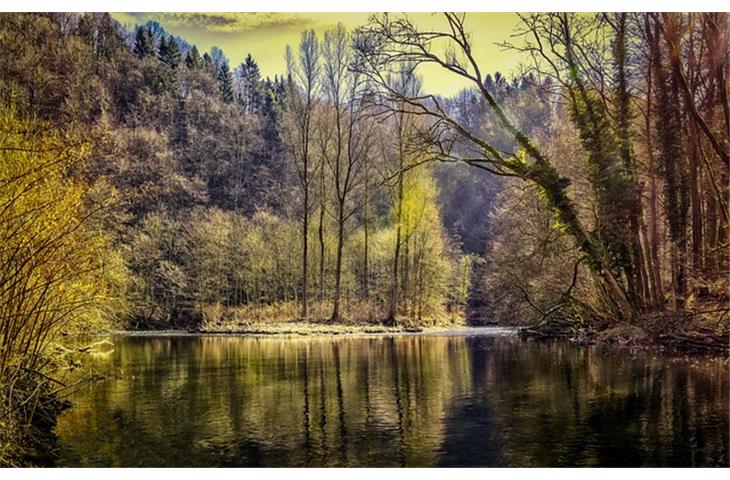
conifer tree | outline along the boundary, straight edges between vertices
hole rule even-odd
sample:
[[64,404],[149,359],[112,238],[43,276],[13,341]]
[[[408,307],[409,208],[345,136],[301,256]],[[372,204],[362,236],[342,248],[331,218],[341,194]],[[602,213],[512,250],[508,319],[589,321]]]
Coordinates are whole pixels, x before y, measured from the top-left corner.
[[162,61],[168,56],[168,49],[167,42],[164,36],[162,36],[159,43],[157,53],[158,58]]
[[193,70],[197,69],[201,67],[202,61],[200,55],[196,46],[193,46],[191,50],[186,54],[185,61],[187,68]]
[[175,39],[171,36],[169,36],[166,42],[163,36],[160,43],[159,53],[158,53],[160,60],[175,70],[179,65],[181,60],[181,53],[178,45]]
[[249,52],[244,62],[240,66],[238,70],[240,85],[239,101],[246,113],[253,113],[258,111],[261,107],[262,99],[261,78],[259,66]]
[[149,31],[143,26],[137,29],[133,51],[134,55],[140,59],[152,56],[154,55],[154,45]]
[[232,76],[230,69],[227,62],[222,62],[219,68],[217,77],[222,101],[228,104],[232,103],[234,99]]
[[216,74],[216,68],[210,55],[206,52],[207,53],[204,53],[202,57],[201,64],[202,68],[209,72],[213,73],[211,74]]

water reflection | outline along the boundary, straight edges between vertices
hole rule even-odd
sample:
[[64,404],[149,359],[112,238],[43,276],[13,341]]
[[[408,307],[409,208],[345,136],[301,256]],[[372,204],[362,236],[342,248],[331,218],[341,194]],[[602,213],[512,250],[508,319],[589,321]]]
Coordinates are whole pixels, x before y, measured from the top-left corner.
[[633,356],[624,351],[582,348],[563,343],[528,342],[504,337],[309,338],[305,339],[202,337],[116,337],[114,351],[108,358],[96,360],[93,368],[120,376],[116,379],[89,385],[74,395],[75,406],[61,418],[57,431],[61,440],[61,464],[71,466],[643,466],[728,466],[728,365],[723,359],[672,359],[644,353]]

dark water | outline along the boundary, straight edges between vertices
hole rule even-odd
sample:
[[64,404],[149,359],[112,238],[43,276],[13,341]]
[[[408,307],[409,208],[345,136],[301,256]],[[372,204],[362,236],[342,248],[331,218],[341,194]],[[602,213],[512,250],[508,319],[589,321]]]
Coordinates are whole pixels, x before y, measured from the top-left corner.
[[114,351],[93,361],[93,369],[119,377],[85,386],[72,396],[75,406],[60,419],[61,465],[70,466],[650,466],[728,466],[729,404],[728,364],[725,359],[669,358],[652,354],[572,346],[568,343],[523,341],[514,336],[415,336],[391,338],[349,338],[113,337]]

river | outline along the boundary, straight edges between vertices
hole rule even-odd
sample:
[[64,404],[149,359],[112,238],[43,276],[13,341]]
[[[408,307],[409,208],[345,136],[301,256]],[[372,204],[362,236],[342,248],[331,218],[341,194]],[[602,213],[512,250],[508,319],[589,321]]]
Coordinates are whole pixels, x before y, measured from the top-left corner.
[[102,374],[105,379],[84,384],[69,397],[74,405],[59,418],[60,466],[257,466],[542,466],[728,466],[729,406],[728,360],[721,358],[667,356],[651,352],[592,346],[577,346],[564,341],[539,342],[521,339],[506,330],[483,330],[473,334],[379,337],[113,336],[106,352],[86,360],[85,368]]

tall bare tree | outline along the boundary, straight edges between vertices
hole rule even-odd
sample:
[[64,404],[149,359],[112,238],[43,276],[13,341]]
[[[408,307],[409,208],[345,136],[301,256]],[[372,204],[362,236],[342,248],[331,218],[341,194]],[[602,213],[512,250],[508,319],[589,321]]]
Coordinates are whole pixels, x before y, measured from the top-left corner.
[[349,201],[354,189],[361,184],[363,168],[368,149],[367,125],[364,121],[364,109],[360,98],[364,76],[360,69],[351,68],[356,60],[349,35],[342,24],[338,24],[336,28],[325,33],[323,45],[324,71],[324,90],[332,117],[331,125],[334,131],[332,148],[324,150],[326,164],[331,171],[335,198],[335,211],[334,215],[337,227],[337,246],[335,268],[333,310],[329,320],[336,322],[341,320],[340,308],[342,277],[342,266],[346,224],[355,213],[358,205],[349,206]]
[[308,244],[310,209],[310,190],[312,179],[310,153],[313,113],[316,106],[316,94],[318,87],[320,71],[319,58],[319,44],[313,29],[302,33],[298,54],[296,58],[289,46],[286,51],[286,58],[289,81],[288,85],[289,91],[287,96],[289,113],[295,126],[296,134],[291,146],[296,165],[297,173],[303,196],[302,229],[302,282],[301,315],[302,319],[307,320],[309,315],[308,308],[308,265],[309,261],[308,254],[309,249]]

